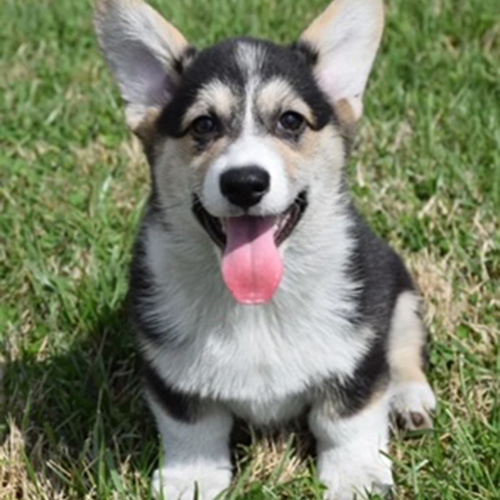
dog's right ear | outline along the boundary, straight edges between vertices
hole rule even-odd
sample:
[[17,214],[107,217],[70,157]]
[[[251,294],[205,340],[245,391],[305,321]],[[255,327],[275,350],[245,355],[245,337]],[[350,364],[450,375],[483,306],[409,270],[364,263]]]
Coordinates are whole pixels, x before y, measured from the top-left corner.
[[140,136],[171,98],[180,78],[184,60],[189,52],[189,44],[179,31],[164,19],[152,8],[141,0],[98,0],[95,11],[95,25],[99,43],[104,53],[110,68],[117,82],[126,105],[126,120],[132,130]]

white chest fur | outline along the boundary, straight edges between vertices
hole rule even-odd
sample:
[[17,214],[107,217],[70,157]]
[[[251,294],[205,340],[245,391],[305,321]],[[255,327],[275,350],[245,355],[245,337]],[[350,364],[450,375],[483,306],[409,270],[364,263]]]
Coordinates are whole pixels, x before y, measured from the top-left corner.
[[[160,375],[178,390],[225,401],[243,416],[260,421],[282,417],[281,413],[297,412],[307,399],[308,388],[329,375],[350,375],[366,347],[370,335],[355,330],[347,318],[355,305],[352,297],[354,290],[341,272],[342,265],[336,266],[336,259],[332,257],[327,268],[318,270],[305,266],[298,257],[308,253],[298,248],[296,260],[292,248],[287,254],[285,277],[280,289],[271,304],[262,306],[244,306],[236,304],[225,288],[220,277],[217,260],[198,259],[192,246],[188,259],[185,252],[168,253],[168,243],[161,232],[152,228],[149,232],[149,265],[158,282],[158,294],[150,301],[151,317],[160,323],[167,324],[178,335],[173,342],[166,342],[160,350],[157,345],[145,345],[145,353]],[[161,254],[153,249],[162,248]],[[339,261],[343,255],[335,254]]]

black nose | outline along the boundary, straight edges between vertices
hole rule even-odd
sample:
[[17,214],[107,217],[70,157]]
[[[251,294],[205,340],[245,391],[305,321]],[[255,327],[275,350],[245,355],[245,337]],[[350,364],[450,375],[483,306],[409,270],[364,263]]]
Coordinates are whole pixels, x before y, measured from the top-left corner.
[[258,203],[268,191],[270,186],[270,174],[265,170],[256,166],[250,166],[246,167],[232,168],[221,175],[220,182],[221,193],[233,204],[243,208],[248,208]]

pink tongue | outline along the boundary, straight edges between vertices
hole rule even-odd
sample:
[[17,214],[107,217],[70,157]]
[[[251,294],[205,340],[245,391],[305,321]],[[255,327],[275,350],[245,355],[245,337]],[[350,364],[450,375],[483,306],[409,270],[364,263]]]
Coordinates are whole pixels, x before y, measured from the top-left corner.
[[274,295],[280,283],[283,273],[283,263],[278,249],[274,240],[274,226],[276,221],[276,217],[258,217],[242,216],[227,219],[226,232],[227,242],[222,261],[222,272],[225,283],[237,301],[246,304],[257,304],[269,302]]

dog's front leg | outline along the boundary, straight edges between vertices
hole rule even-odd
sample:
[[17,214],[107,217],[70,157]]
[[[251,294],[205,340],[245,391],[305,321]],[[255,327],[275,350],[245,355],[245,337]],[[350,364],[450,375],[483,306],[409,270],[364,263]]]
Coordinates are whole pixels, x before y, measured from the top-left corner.
[[164,405],[159,403],[153,398],[149,398],[150,406],[154,414],[162,438],[164,450],[164,459],[159,469],[154,473],[152,486],[155,497],[162,500],[193,500],[197,490],[199,500],[212,500],[230,485],[231,478],[231,465],[229,445],[229,439],[232,426],[232,417],[226,410],[215,404],[204,404],[197,416],[189,421],[176,418],[168,412]]
[[382,453],[387,452],[389,428],[389,394],[388,393],[371,401],[362,409],[354,414],[346,415],[338,412],[331,402],[321,401],[313,406],[309,419],[310,427],[317,440],[318,462],[318,470],[320,478],[327,488],[325,496],[326,500],[349,500],[366,498],[366,492],[384,494],[391,489],[393,482],[390,462]]

